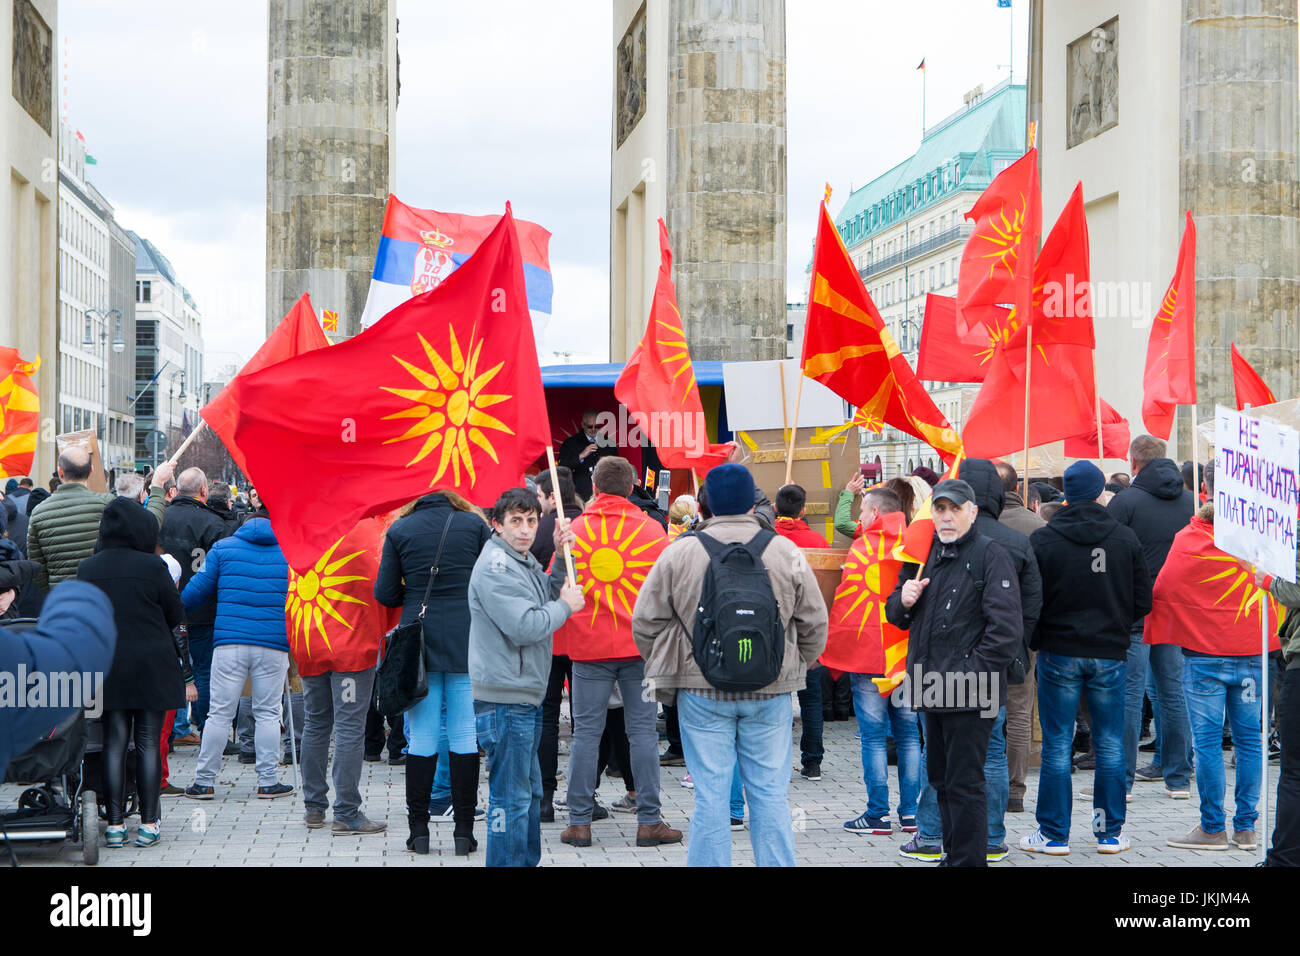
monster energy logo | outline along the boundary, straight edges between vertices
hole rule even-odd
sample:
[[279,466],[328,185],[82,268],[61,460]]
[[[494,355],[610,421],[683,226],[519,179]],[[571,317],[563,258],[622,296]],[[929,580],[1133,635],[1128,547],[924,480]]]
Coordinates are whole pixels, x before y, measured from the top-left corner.
[[743,638],[738,641],[738,660],[741,664],[747,662],[752,656],[752,640],[748,638]]

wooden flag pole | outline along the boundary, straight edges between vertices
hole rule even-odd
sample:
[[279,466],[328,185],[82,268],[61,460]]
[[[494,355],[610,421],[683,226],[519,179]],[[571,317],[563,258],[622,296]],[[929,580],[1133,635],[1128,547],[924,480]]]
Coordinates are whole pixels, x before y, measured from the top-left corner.
[[793,456],[795,443],[797,435],[799,415],[803,383],[806,376],[802,372],[802,367],[797,388],[792,427],[790,429],[790,437],[787,452],[785,480],[784,484],[789,485],[792,481]]
[[1093,362],[1095,399],[1095,415],[1096,419],[1098,452],[1099,465],[1104,456],[1104,447],[1102,431],[1101,408],[1100,390],[1098,377],[1096,352],[1094,347],[1092,356]]
[[182,454],[197,437],[207,424],[205,419],[200,418],[199,424],[192,429],[190,434],[169,459],[168,462],[174,467]]
[[1024,405],[1024,444],[1025,454],[1024,469],[1024,484],[1026,500],[1028,499],[1028,493],[1030,464],[1029,453],[1030,399],[1033,350],[1033,326],[1031,322],[1027,328],[1027,352]]
[[1269,725],[1268,716],[1270,652],[1269,605],[1269,594],[1266,592],[1261,595],[1260,607],[1262,640],[1262,674],[1260,699],[1266,702],[1263,709],[1265,718],[1261,723],[1261,743],[1263,756],[1261,774],[1259,833],[1266,835],[1258,841],[1261,864],[1267,859],[1269,808]]
[[[556,522],[557,528],[564,528],[567,524],[559,493],[560,487],[553,448],[548,443],[547,450],[548,467],[550,472],[556,511]],[[576,582],[573,561],[569,546],[566,542],[563,546],[563,555],[566,563],[567,579],[570,586],[576,586]]]
[[1199,494],[1200,490],[1198,454],[1197,409],[1197,404],[1193,402],[1190,406],[1191,412],[1191,451],[1190,458],[1192,466],[1192,477],[1194,504],[1194,512],[1199,511],[1200,505]]
[[783,441],[789,442],[789,423],[787,403],[786,382],[784,372],[784,363],[783,361],[778,364],[778,368],[780,383],[782,407],[783,431]]
[[698,475],[695,469],[691,468],[691,474],[693,483],[694,495],[698,505],[699,489],[699,482]]

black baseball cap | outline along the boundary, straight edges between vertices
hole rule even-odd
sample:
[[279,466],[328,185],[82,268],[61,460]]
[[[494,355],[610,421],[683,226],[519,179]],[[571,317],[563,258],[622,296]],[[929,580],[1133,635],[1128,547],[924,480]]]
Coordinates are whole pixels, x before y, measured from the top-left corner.
[[932,503],[942,499],[947,499],[958,505],[962,505],[968,502],[975,502],[975,492],[969,483],[960,479],[947,479],[940,482],[934,487],[932,495]]

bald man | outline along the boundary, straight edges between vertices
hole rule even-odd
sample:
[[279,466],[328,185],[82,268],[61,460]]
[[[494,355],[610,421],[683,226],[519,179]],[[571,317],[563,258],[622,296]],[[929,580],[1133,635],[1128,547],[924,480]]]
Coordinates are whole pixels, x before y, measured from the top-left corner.
[[[103,510],[116,496],[112,493],[94,493],[86,487],[92,468],[89,452],[82,446],[70,446],[58,456],[57,473],[60,483],[54,493],[32,511],[28,528],[28,557],[40,566],[34,577],[38,588],[44,593],[63,580],[75,577],[78,564],[93,553]],[[174,469],[170,463],[164,463],[154,470],[147,506],[161,527],[164,507],[163,483],[170,478]]]

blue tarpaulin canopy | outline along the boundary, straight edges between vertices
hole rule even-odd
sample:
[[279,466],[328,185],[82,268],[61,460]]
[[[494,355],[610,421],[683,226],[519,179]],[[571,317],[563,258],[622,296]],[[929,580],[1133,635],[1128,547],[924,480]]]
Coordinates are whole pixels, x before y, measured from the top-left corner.
[[[540,367],[544,388],[613,387],[624,368],[624,363],[599,363],[595,364],[563,364]],[[722,361],[695,361],[693,365],[696,381],[699,386],[723,386]]]

